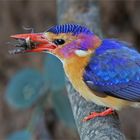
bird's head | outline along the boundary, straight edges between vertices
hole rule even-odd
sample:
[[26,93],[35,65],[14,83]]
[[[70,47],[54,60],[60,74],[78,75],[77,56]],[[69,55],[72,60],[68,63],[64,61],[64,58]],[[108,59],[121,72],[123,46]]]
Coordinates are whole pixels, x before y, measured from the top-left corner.
[[15,45],[18,47],[14,52],[15,53],[37,52],[47,52],[53,54],[62,60],[73,57],[83,57],[89,54],[101,44],[101,40],[92,32],[87,28],[84,26],[83,26],[76,24],[66,24],[62,25],[57,25],[50,28],[45,32],[41,33],[37,33],[23,34],[12,35],[11,37],[19,40],[21,42]]

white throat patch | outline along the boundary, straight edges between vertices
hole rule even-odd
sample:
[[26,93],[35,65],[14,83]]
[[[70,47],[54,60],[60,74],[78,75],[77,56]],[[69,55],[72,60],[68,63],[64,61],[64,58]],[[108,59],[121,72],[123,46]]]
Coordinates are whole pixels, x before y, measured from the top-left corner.
[[75,50],[75,54],[80,57],[83,57],[90,54],[90,52],[89,51],[79,50]]

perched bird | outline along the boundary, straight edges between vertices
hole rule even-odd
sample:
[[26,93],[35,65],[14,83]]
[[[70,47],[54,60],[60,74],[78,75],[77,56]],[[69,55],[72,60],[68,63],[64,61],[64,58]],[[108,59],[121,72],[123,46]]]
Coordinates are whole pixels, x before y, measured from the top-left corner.
[[15,53],[38,52],[43,52],[50,53],[54,55],[60,59],[63,64],[64,69],[67,76],[71,82],[73,86],[86,100],[91,101],[99,105],[110,107],[101,113],[94,112],[89,115],[82,120],[85,121],[98,116],[105,116],[109,114],[112,114],[114,110],[119,110],[123,108],[128,106],[139,107],[140,103],[140,55],[138,51],[131,47],[131,45],[125,42],[114,39],[102,39],[97,36],[91,31],[86,27],[81,25],[75,24],[65,24],[63,25],[57,25],[50,28],[45,32],[41,33],[37,33],[23,34],[12,35],[11,37],[19,40],[24,40],[23,42],[18,44],[18,48],[11,52]]

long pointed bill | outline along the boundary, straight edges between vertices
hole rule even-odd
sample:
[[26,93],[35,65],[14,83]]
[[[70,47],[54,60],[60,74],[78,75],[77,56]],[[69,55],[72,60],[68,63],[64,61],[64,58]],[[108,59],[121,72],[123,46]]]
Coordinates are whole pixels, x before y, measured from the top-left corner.
[[57,47],[54,43],[50,42],[47,38],[43,33],[31,33],[27,34],[20,34],[9,36],[12,38],[16,39],[17,41],[17,43],[13,45],[18,48],[15,49],[10,51],[10,53],[15,54],[19,53],[34,52],[52,51]]

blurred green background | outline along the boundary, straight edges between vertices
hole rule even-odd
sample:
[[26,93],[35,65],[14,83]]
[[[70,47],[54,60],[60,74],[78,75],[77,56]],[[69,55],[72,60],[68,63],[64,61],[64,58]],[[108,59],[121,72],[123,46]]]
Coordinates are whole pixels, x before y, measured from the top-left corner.
[[[13,34],[29,32],[22,29],[22,27],[30,27],[34,28],[35,32],[43,32],[49,27],[57,23],[57,6],[55,0],[0,0],[0,45],[1,49],[0,54],[1,57],[0,62],[0,88],[1,92],[0,97],[0,140],[6,140],[4,139],[12,140],[19,139],[30,140],[31,138],[35,140],[78,140],[79,138],[74,126],[69,103],[64,83],[64,74],[60,64],[57,59],[49,55],[41,54],[37,54],[9,55],[7,50],[11,47],[6,44],[10,39],[9,36]],[[140,50],[140,20],[139,16],[140,12],[140,0],[99,0],[101,11],[101,21],[103,32],[106,37],[116,38],[133,43]],[[123,131],[130,140],[140,140],[140,109],[126,109],[120,113],[120,117]],[[59,82],[59,84],[55,84]]]

